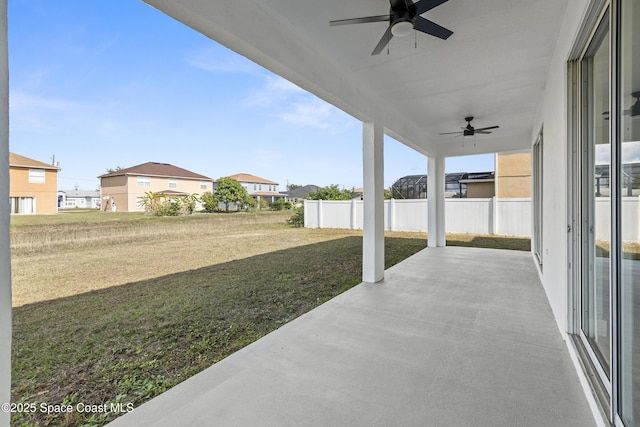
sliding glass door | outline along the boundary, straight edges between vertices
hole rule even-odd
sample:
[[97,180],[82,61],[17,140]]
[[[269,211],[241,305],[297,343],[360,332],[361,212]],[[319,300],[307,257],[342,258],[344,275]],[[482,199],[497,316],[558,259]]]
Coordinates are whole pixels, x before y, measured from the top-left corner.
[[640,0],[622,0],[620,12],[620,38],[619,91],[618,95],[620,116],[619,123],[620,155],[622,165],[619,172],[620,194],[620,226],[622,257],[621,261],[619,309],[620,313],[619,332],[620,383],[619,390],[619,416],[626,426],[640,426],[640,25]]
[[571,80],[572,153],[570,167],[572,196],[570,229],[573,291],[571,327],[590,379],[608,420],[618,427],[640,426],[640,24],[640,0],[592,0],[592,7],[569,65]]
[[581,229],[582,240],[581,321],[581,335],[584,340],[604,383],[608,383],[610,360],[610,260],[609,256],[611,221],[610,182],[609,178],[611,149],[609,123],[610,77],[609,14],[605,13],[580,62],[581,90],[580,95],[581,103],[581,135],[580,139],[582,174],[580,182],[582,198],[582,207]]

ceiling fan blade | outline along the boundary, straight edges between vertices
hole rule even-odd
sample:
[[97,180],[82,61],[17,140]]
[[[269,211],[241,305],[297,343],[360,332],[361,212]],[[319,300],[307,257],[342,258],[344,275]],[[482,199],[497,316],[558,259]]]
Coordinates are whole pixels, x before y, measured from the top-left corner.
[[440,38],[444,40],[448,39],[453,33],[453,32],[431,21],[419,16],[415,17],[415,23],[414,28],[417,30],[436,37]]
[[382,52],[382,51],[388,44],[393,36],[393,35],[391,31],[391,26],[389,26],[376,46],[371,54],[372,55],[377,55]]
[[365,17],[346,19],[336,20],[330,21],[330,26],[346,25],[355,24],[367,23],[378,22],[390,22],[390,15],[382,15]]
[[476,132],[499,128],[499,126],[489,126],[491,127],[487,127],[475,129]]
[[451,132],[441,133],[438,135],[443,135],[458,134],[463,134],[463,132],[459,132],[459,131],[457,132]]
[[449,0],[420,0],[413,4],[416,11],[416,15],[420,15],[444,3]]
[[473,133],[480,134],[490,134],[493,132],[481,130],[475,130],[475,132]]

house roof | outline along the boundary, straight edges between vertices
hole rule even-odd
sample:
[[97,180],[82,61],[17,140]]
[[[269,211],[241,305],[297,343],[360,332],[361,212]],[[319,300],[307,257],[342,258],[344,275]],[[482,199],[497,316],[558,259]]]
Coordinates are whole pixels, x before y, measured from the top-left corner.
[[100,196],[100,192],[98,191],[86,190],[62,190],[57,193],[64,193],[67,198],[72,198],[79,197],[84,198],[88,197],[99,198]]
[[174,178],[206,180],[212,181],[212,179],[206,176],[198,174],[182,168],[167,163],[149,162],[148,162],[127,168],[118,170],[111,173],[101,175],[97,178],[111,177],[125,175],[132,175],[136,176],[141,175]]
[[278,183],[264,178],[258,177],[254,175],[243,173],[239,173],[234,175],[229,176],[229,178],[232,178],[240,182],[256,183],[273,184],[278,185]]
[[9,163],[11,167],[20,167],[31,168],[36,167],[40,169],[56,170],[57,171],[61,169],[54,165],[49,164],[10,152],[9,155]]
[[288,195],[289,197],[293,197],[304,198],[308,197],[309,193],[316,192],[319,188],[318,186],[314,185],[305,185],[305,186],[284,192],[283,193]]

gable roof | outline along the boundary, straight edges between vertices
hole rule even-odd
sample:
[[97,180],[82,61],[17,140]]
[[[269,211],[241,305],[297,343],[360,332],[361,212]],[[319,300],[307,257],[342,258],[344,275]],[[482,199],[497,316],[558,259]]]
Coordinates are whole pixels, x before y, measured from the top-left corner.
[[308,197],[309,193],[316,192],[318,191],[319,187],[315,185],[305,185],[305,186],[283,192],[283,193],[288,195],[289,197],[293,197],[304,198]]
[[58,191],[58,193],[64,193],[67,198],[79,198],[77,197],[84,198],[88,197],[99,198],[100,196],[100,192],[98,191],[86,190],[60,190],[62,191]]
[[61,169],[54,165],[49,164],[42,162],[23,156],[9,152],[9,161],[10,167],[20,167],[31,168],[36,167],[40,169],[56,170],[57,171]]
[[254,175],[243,173],[239,173],[228,177],[234,179],[240,182],[256,183],[273,184],[278,185],[278,183],[264,178],[258,177]]
[[207,180],[211,181],[212,179],[206,176],[198,174],[176,166],[167,163],[149,162],[148,162],[127,168],[118,170],[111,173],[104,174],[98,177],[99,178],[111,177],[125,175],[135,175],[154,176],[176,178]]

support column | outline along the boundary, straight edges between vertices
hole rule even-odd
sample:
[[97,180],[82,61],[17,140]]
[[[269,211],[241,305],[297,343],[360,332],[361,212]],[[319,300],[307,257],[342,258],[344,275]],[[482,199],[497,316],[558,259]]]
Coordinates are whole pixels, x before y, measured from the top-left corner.
[[384,186],[383,131],[382,123],[376,121],[363,123],[363,172],[364,178],[363,211],[363,281],[370,283],[378,282],[384,278]]
[[446,246],[445,231],[445,188],[444,157],[428,157],[428,171],[427,186],[428,208],[428,247],[442,247]]
[[[11,288],[10,239],[10,210],[8,205],[9,199],[9,130],[8,83],[8,48],[7,13],[7,0],[0,0],[0,403],[10,403],[11,373],[12,301]],[[10,422],[10,412],[0,411],[0,426],[8,426]]]

